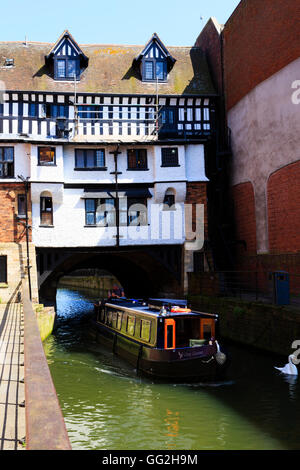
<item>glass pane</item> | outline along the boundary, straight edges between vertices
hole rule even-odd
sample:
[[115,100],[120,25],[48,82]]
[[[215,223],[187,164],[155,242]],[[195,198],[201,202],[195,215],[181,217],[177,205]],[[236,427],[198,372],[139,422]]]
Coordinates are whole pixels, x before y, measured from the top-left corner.
[[86,199],[86,210],[87,212],[91,212],[95,211],[95,203],[94,199]]
[[84,168],[84,151],[82,150],[76,150],[75,156],[76,154],[76,160],[75,164],[77,168]]
[[150,332],[151,322],[146,320],[142,320],[141,323],[141,339],[148,342],[150,339]]
[[21,194],[23,195],[18,195],[18,215],[24,215],[25,213],[25,195]]
[[118,311],[117,325],[117,329],[119,329],[120,331],[122,324],[122,318],[123,314],[119,312]]
[[86,153],[86,167],[90,168],[94,168],[95,164],[94,159],[94,151],[92,150],[87,150]]
[[153,62],[151,61],[145,61],[145,79],[150,80],[152,80],[154,77],[154,71]]
[[135,327],[135,317],[133,316],[128,316],[127,325],[127,331],[129,334],[133,336],[134,335]]
[[53,149],[49,147],[44,147],[46,148],[39,148],[39,163],[42,164],[54,164],[54,153],[55,155],[54,149]]
[[57,76],[61,78],[64,78],[66,75],[66,67],[65,60],[63,60],[59,59],[58,61],[57,59]]
[[94,213],[87,212],[86,215],[86,224],[89,225],[95,225],[95,222]]
[[59,105],[58,108],[58,117],[66,117],[67,112],[66,111],[66,107],[63,105]]
[[4,171],[3,166],[4,166],[1,162],[0,164],[0,177],[3,177],[4,175]]
[[70,59],[68,59],[68,77],[75,77],[76,75],[76,60]]
[[4,151],[4,161],[11,162],[13,162],[14,158],[14,155],[13,148],[5,148]]
[[156,64],[156,78],[159,80],[163,80],[164,78],[164,65],[163,61],[157,61]]
[[136,155],[135,150],[131,150],[133,149],[129,150],[128,151],[128,168],[136,168]]
[[96,167],[100,167],[100,168],[105,166],[104,155],[104,151],[102,150],[96,150]]
[[137,167],[140,168],[146,168],[147,164],[147,154],[146,150],[142,149],[138,149],[140,150],[137,150]]
[[29,116],[34,117],[36,116],[36,112],[37,108],[35,103],[30,103],[29,106],[29,111],[28,109],[29,115]]

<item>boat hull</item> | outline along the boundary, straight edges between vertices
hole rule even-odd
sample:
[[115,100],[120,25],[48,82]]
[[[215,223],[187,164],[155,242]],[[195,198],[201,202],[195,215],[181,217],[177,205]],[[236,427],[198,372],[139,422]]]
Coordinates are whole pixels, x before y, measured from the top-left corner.
[[115,354],[122,358],[132,365],[137,371],[149,377],[160,379],[167,379],[182,380],[202,378],[215,378],[223,372],[224,366],[219,365],[215,357],[217,350],[216,345],[207,345],[199,347],[170,349],[160,349],[147,346],[129,339],[108,328],[96,321],[92,321],[92,327],[96,341],[112,350]]

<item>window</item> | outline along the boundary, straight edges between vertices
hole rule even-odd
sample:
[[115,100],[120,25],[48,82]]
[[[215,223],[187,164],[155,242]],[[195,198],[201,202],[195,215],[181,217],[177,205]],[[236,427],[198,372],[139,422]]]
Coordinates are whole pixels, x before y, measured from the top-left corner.
[[40,219],[41,225],[50,226],[54,225],[53,224],[53,210],[52,197],[48,196],[41,196],[40,201]]
[[127,322],[127,331],[130,335],[134,336],[135,330],[135,316],[129,315],[128,315]]
[[115,221],[116,219],[115,214],[115,210],[114,199],[110,198],[106,199],[100,198],[102,199],[85,199],[86,225],[101,226],[103,227],[114,226],[116,225]]
[[55,157],[55,148],[53,147],[39,147],[38,150],[38,165],[55,165],[56,162]]
[[172,209],[175,204],[175,194],[173,189],[168,189],[165,194],[163,203],[165,207],[164,206],[164,210],[168,210]]
[[68,106],[64,105],[52,104],[47,104],[43,105],[43,109],[44,115],[47,118],[51,118],[64,117],[68,118],[69,116],[69,110]]
[[75,149],[75,169],[87,169],[91,170],[100,169],[105,169],[105,153],[104,149],[95,149],[97,150],[89,149]]
[[129,197],[125,198],[119,198],[119,220],[121,226],[143,226],[147,225],[147,199],[143,198],[134,198]]
[[176,128],[176,110],[172,107],[163,107],[160,113],[160,132],[162,132],[168,130],[172,130]]
[[74,79],[74,77],[78,78],[80,71],[79,63],[78,59],[74,58],[72,58],[65,56],[67,57],[64,57],[56,58],[54,62],[54,75],[55,79],[62,80]]
[[[92,199],[87,198],[85,201],[85,222],[87,226],[94,226],[109,227],[116,226],[116,200],[112,198],[106,198]],[[147,199],[143,198],[133,198],[121,197],[119,200],[119,224],[122,226],[142,226],[147,225]]]
[[31,117],[38,117],[39,115],[39,107],[37,103],[29,103],[28,106],[28,116]]
[[26,203],[25,194],[19,194],[18,197],[18,216],[21,217],[25,217],[26,213]]
[[14,176],[14,148],[12,147],[0,147],[0,178],[13,178]]
[[127,153],[128,159],[128,170],[143,170],[147,169],[147,150],[145,149],[129,149]]
[[162,166],[165,167],[170,167],[179,166],[178,161],[178,149],[176,148],[163,148],[161,149],[162,155]]
[[0,282],[3,283],[7,283],[7,256],[0,255]]
[[162,59],[148,58],[143,60],[142,73],[143,81],[166,81],[167,79],[167,73],[166,60]]
[[94,105],[92,106],[86,105],[82,105],[78,107],[78,116],[79,118],[84,120],[89,119],[102,119],[103,117],[103,106]]
[[117,329],[120,330],[121,330],[122,324],[122,320],[123,314],[122,312],[118,312],[117,315]]
[[145,320],[141,320],[141,330],[140,335],[141,339],[147,342],[151,341],[150,340],[151,322],[152,321]]

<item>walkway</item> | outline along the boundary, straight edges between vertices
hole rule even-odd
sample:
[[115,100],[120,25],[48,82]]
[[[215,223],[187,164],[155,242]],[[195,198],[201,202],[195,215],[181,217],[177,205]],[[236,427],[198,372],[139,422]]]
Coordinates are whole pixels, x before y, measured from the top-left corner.
[[0,450],[21,450],[25,448],[20,441],[24,440],[25,434],[25,409],[22,405],[25,399],[24,385],[23,381],[24,377],[24,327],[22,307],[22,303],[11,303],[9,304],[0,304]]

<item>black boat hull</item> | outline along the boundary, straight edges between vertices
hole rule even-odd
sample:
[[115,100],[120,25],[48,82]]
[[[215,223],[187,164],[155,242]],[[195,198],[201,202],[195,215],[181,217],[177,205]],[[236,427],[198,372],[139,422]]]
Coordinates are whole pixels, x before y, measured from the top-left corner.
[[181,380],[204,378],[215,378],[224,370],[224,366],[219,365],[215,357],[217,350],[216,345],[189,348],[165,349],[152,348],[137,342],[131,340],[119,334],[96,321],[92,321],[93,335],[97,342],[112,350],[115,354],[122,358],[132,365],[137,371],[149,377],[160,379]]

